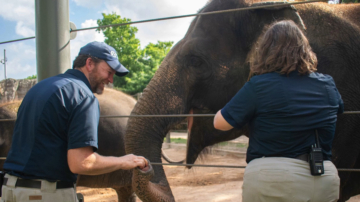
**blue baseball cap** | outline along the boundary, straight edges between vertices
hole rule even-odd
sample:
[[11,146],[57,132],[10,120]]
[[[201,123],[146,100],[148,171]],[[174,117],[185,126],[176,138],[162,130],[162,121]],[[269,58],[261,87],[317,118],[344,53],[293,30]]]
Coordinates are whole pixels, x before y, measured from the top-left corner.
[[106,61],[109,66],[116,71],[116,75],[122,77],[120,76],[124,76],[129,73],[129,70],[127,69],[119,62],[116,50],[112,47],[103,42],[93,41],[95,42],[91,42],[84,46],[80,49],[79,55],[89,55],[103,60]]

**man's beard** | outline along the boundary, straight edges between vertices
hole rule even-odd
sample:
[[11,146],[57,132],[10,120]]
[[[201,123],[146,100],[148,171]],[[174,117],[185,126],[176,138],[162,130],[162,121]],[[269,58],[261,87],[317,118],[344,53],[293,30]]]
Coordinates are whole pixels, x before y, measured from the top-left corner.
[[96,66],[94,70],[94,71],[89,74],[89,80],[91,88],[91,89],[93,93],[102,94],[104,89],[102,89],[104,88],[100,86],[103,85],[105,86],[104,81],[100,78],[98,76],[98,67]]

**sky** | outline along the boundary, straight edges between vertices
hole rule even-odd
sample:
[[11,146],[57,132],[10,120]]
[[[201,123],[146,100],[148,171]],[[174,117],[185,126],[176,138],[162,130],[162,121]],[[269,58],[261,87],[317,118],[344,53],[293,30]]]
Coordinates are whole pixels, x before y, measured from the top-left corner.
[[[77,28],[84,28],[97,26],[97,19],[102,19],[102,13],[110,14],[114,12],[122,17],[129,18],[134,21],[197,13],[209,0],[69,0],[69,13],[70,21],[74,23]],[[35,0],[0,0],[0,42],[22,38],[35,36]],[[6,49],[6,74],[7,78],[21,79],[36,74],[36,55],[35,38],[29,40],[4,44],[0,44],[0,60],[4,59],[4,49]],[[172,41],[176,43],[183,38],[193,18],[194,17],[146,23],[131,25],[139,28],[136,37],[140,40],[142,49],[150,43],[157,43],[157,41]],[[70,41],[71,62],[73,61],[81,47],[92,41],[104,41],[104,35],[93,30],[78,32],[76,38]],[[0,62],[0,80],[4,79],[4,65]]]

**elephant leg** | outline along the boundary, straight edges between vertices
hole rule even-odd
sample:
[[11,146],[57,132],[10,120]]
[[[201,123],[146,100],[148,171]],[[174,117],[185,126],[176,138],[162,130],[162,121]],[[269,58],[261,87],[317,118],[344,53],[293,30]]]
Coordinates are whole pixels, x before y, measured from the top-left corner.
[[115,189],[116,193],[117,191],[118,198],[118,202],[135,202],[136,200],[136,196],[131,186],[126,186],[124,187],[123,187]]

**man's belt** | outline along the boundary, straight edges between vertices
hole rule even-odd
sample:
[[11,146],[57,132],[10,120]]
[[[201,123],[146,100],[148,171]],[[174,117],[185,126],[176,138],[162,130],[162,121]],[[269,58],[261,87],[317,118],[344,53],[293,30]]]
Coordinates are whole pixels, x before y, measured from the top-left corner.
[[294,158],[297,159],[302,160],[308,162],[309,162],[309,154],[304,154],[300,155]]
[[[41,189],[41,181],[32,180],[26,179],[22,179],[18,178],[16,182],[15,187],[33,188]],[[74,188],[74,183],[65,181],[57,181],[56,184],[56,189]],[[8,180],[9,179],[5,178],[4,179],[3,185],[6,185]]]

